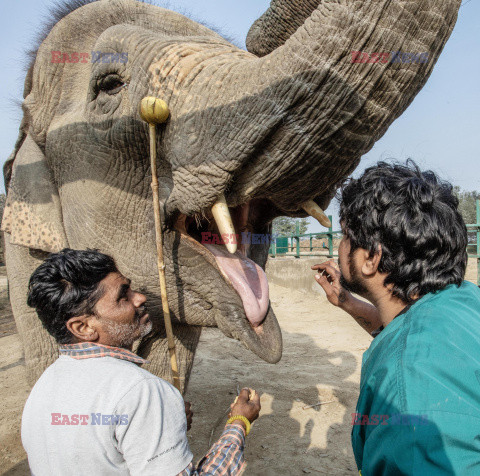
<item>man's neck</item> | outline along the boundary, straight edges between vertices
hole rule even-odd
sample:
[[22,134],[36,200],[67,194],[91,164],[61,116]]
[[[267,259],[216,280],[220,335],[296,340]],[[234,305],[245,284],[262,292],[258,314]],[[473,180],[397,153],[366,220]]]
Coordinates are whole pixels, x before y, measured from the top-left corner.
[[74,337],[71,342],[72,344],[89,342],[94,344],[107,345],[111,347],[116,347],[131,351],[132,351],[133,345],[134,344],[128,345],[130,346],[124,345],[118,345],[117,343],[113,343],[109,340],[105,341],[103,339],[99,339],[87,341],[78,339],[79,338]]
[[392,295],[391,291],[385,288],[384,287],[382,291],[376,295],[368,297],[372,303],[378,310],[381,323],[385,327],[407,306],[406,302]]

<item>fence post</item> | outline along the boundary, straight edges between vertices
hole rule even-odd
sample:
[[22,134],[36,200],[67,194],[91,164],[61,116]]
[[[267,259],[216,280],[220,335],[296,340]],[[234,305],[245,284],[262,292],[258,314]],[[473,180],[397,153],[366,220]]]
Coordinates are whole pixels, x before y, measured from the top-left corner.
[[312,239],[314,237],[310,236],[310,252],[314,251],[313,250]]
[[329,258],[333,258],[333,230],[332,225],[333,227],[332,220],[332,215],[329,215],[329,219],[331,223],[331,226],[329,227],[328,238],[328,244],[329,254]]
[[295,235],[296,242],[296,258],[299,258],[300,256],[300,227],[298,219],[296,221],[296,232],[295,230],[296,236]]
[[480,286],[480,199],[476,199],[476,227],[477,232],[476,235],[477,241],[476,245],[477,265],[477,285]]

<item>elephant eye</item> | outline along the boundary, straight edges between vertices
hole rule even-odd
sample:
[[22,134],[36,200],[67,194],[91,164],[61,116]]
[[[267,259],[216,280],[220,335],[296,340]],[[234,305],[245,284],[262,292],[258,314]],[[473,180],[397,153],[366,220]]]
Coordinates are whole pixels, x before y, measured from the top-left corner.
[[120,92],[126,85],[121,79],[118,75],[111,74],[101,78],[98,82],[98,92],[102,91],[109,95],[114,95]]

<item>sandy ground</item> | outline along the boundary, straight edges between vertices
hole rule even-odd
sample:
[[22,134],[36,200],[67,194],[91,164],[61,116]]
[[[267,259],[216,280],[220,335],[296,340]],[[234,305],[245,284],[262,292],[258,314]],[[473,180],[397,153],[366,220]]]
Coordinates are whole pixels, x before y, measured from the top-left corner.
[[[223,427],[227,410],[236,393],[237,385],[253,387],[261,393],[262,412],[247,440],[246,455],[248,475],[357,474],[350,443],[351,415],[355,410],[360,374],[361,356],[372,338],[347,315],[332,306],[321,296],[312,296],[271,284],[271,300],[283,331],[284,347],[282,360],[277,365],[269,365],[254,357],[238,343],[228,340],[217,329],[203,332],[186,398],[193,402],[197,427],[191,438],[192,451],[199,457],[206,452],[213,429],[213,439],[218,437]],[[320,402],[332,402],[308,410],[302,407]]]
[[[200,459],[221,432],[229,405],[236,395],[237,387],[251,386],[261,393],[262,411],[247,440],[246,455],[247,464],[246,475],[357,474],[350,443],[351,415],[355,410],[360,374],[361,356],[372,340],[348,315],[330,305],[323,296],[303,293],[275,285],[270,285],[271,300],[283,331],[284,349],[282,360],[274,366],[257,359],[238,342],[228,339],[217,329],[203,331],[186,397],[194,406],[194,425],[189,436],[195,459]],[[29,392],[25,379],[22,351],[17,333],[0,338],[0,474],[13,475],[28,475],[29,471],[20,438],[20,425],[22,409]],[[0,311],[0,336],[9,333],[8,310],[5,305]],[[466,279],[476,280],[476,263],[471,262]],[[322,406],[303,408],[324,401]],[[0,293],[6,293],[4,285]]]

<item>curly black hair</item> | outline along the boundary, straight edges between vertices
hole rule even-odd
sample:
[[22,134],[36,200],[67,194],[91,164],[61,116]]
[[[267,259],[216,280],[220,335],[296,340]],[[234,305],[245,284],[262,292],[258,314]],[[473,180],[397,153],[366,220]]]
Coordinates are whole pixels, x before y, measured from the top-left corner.
[[378,270],[387,274],[384,285],[393,284],[392,294],[409,303],[416,297],[440,290],[450,284],[460,285],[464,278],[467,262],[467,233],[466,226],[458,209],[458,201],[449,182],[443,181],[432,171],[421,171],[412,159],[405,164],[380,162],[375,166],[366,169],[361,178],[348,180],[341,189],[340,219],[346,235],[350,240],[352,254],[358,248],[367,249],[372,257],[381,245],[382,254]]
[[35,309],[46,330],[56,339],[59,344],[67,344],[71,342],[72,336],[66,326],[66,322],[72,317],[84,314],[92,314],[94,306],[103,295],[103,291],[99,284],[107,275],[118,270],[113,258],[96,250],[89,249],[85,251],[65,249],[58,253],[52,254],[33,272],[29,282],[27,304]]

